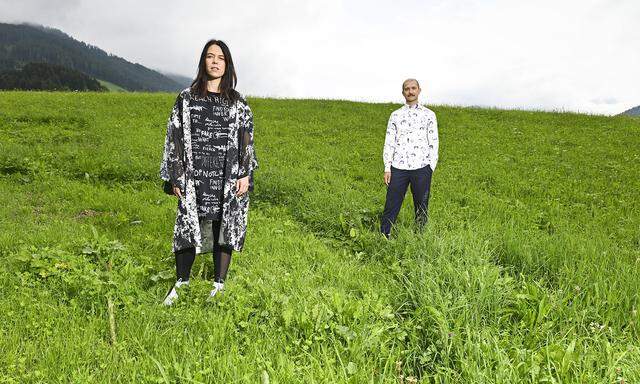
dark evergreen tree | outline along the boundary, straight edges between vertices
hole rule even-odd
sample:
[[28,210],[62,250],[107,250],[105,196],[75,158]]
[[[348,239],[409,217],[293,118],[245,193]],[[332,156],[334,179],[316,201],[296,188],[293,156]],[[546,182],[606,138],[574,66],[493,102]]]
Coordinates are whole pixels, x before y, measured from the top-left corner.
[[0,72],[0,89],[11,90],[15,89],[26,90],[48,90],[71,91],[104,91],[108,90],[96,80],[78,71],[67,68],[61,66],[44,63],[29,63],[19,70],[11,70]]

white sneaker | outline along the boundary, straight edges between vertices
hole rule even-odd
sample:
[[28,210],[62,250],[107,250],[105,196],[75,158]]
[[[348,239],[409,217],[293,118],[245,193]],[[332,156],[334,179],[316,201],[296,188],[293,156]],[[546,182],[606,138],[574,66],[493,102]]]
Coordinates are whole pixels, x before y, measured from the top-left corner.
[[224,288],[224,283],[217,282],[213,282],[213,288],[210,293],[209,295],[209,299],[213,299],[216,295],[220,294],[220,296],[223,292]]
[[166,296],[163,302],[163,305],[167,306],[171,306],[175,302],[178,297],[177,289],[178,289],[183,285],[189,285],[189,281],[182,281],[182,279],[178,279],[174,285],[169,291]]

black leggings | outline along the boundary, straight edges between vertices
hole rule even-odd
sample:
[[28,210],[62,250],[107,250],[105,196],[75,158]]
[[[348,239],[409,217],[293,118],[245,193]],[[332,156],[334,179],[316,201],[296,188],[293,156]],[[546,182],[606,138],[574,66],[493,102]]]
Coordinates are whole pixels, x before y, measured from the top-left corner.
[[[221,221],[213,221],[213,250],[214,272],[214,281],[223,283],[226,278],[230,263],[231,260],[232,248],[225,246],[221,246],[218,241]],[[175,252],[176,266],[176,271],[177,279],[182,279],[182,281],[188,281],[190,276],[191,269],[195,259],[195,248],[191,247]]]

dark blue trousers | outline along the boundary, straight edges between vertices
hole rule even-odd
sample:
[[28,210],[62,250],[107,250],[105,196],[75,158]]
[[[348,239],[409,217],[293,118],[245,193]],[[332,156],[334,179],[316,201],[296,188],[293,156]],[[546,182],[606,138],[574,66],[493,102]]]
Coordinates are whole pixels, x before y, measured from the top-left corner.
[[403,170],[391,167],[391,179],[387,189],[386,201],[381,221],[381,232],[387,237],[389,237],[392,226],[395,222],[401,208],[408,186],[411,186],[411,190],[413,198],[416,224],[420,227],[425,226],[427,219],[427,212],[432,172],[432,168],[428,165],[422,168],[414,170]]

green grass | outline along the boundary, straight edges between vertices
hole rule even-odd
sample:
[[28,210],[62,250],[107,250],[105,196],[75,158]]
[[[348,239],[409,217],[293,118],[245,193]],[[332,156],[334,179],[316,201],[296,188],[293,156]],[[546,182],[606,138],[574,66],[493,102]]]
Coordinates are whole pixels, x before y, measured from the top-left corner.
[[[429,224],[423,234],[413,231],[410,196],[405,202],[393,240],[383,242],[376,229],[384,201],[381,154],[386,119],[396,105],[325,101],[251,99],[260,169],[257,173],[245,251],[234,256],[224,298],[213,304],[205,302],[213,269],[210,255],[201,255],[194,266],[192,284],[175,308],[165,309],[159,305],[174,276],[171,240],[176,200],[162,194],[157,174],[168,114],[176,95],[134,94],[4,92],[0,94],[0,272],[3,282],[0,300],[0,382],[259,382],[265,374],[273,382],[398,382],[398,374],[416,377],[421,382],[636,382],[640,380],[640,341],[638,323],[640,243],[639,120],[630,118],[434,106],[440,125],[441,157],[433,179]],[[115,302],[116,345],[111,342],[106,298]]]
[[117,85],[107,81],[98,79],[98,80],[102,86],[106,87],[110,92],[127,92],[127,90]]

